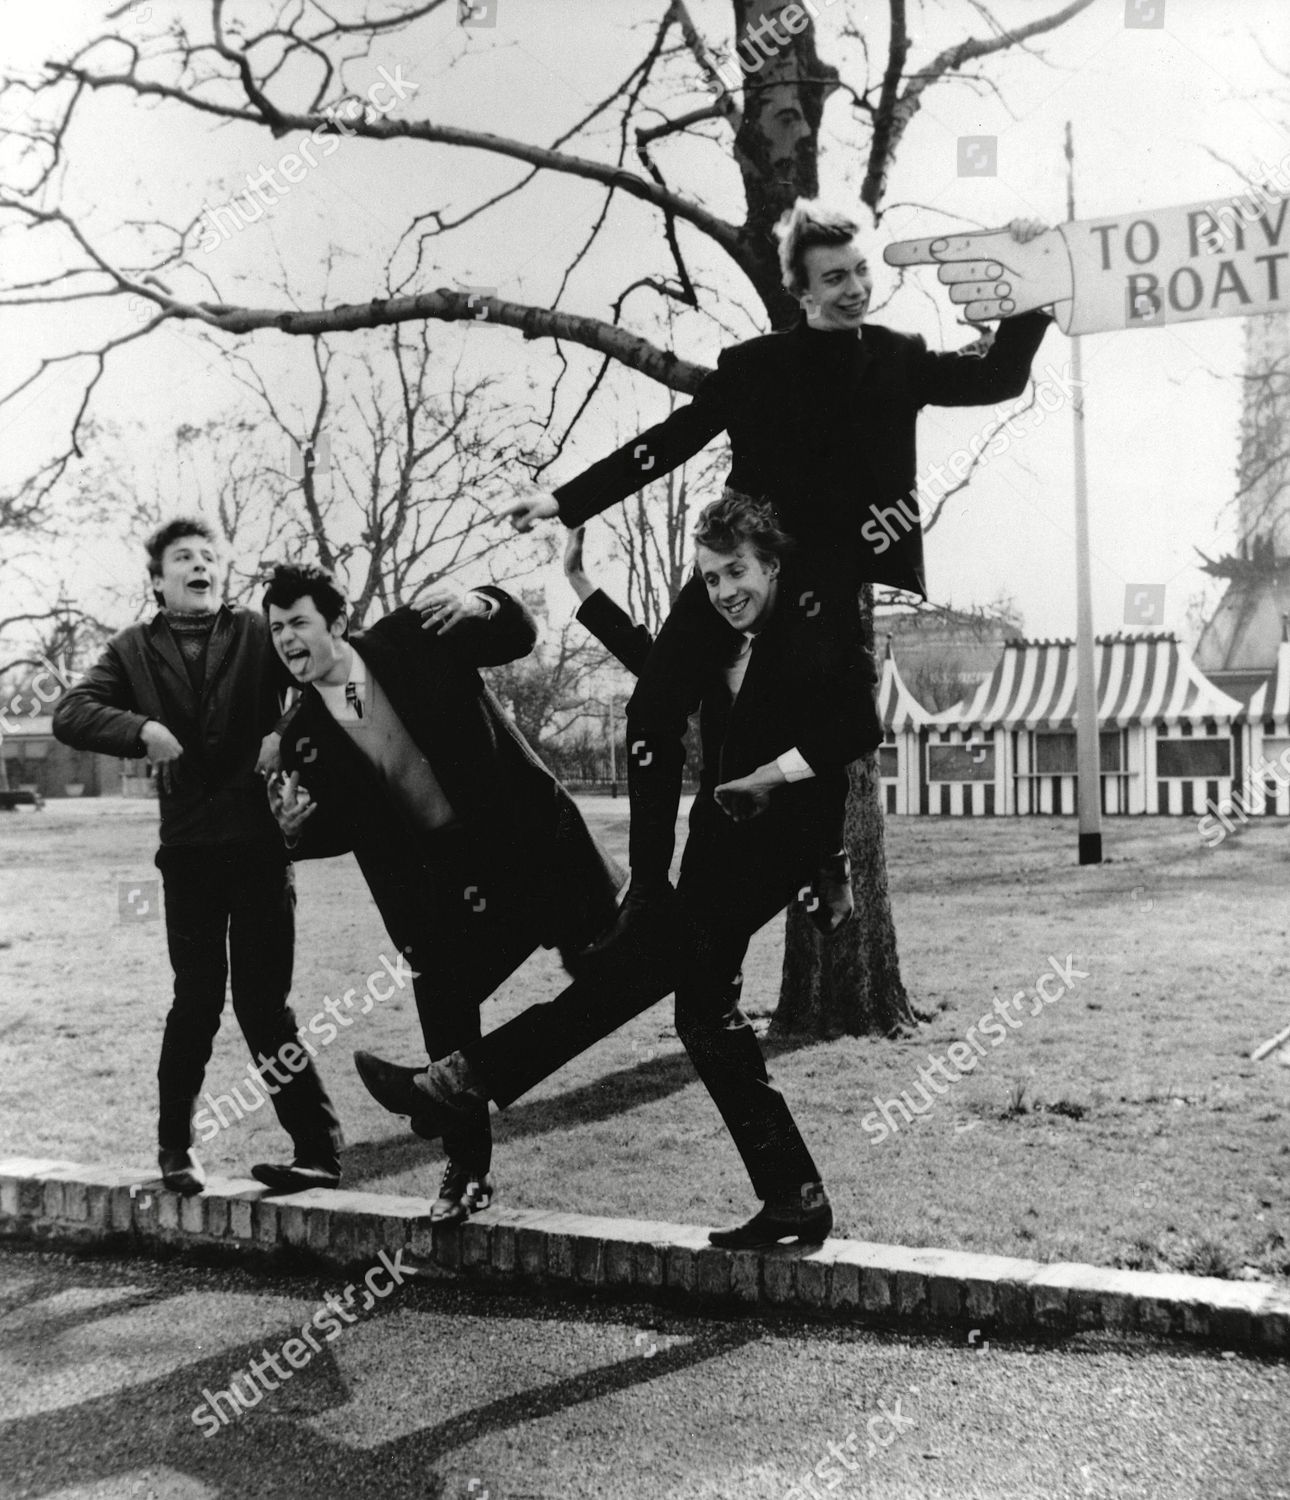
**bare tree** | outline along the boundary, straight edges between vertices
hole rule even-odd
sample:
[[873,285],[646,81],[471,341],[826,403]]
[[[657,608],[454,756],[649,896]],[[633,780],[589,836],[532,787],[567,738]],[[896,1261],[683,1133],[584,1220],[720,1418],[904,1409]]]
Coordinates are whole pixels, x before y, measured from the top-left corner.
[[542,751],[589,716],[588,679],[610,661],[609,653],[587,637],[585,630],[570,621],[552,638],[548,634],[527,657],[485,671],[486,679],[530,744]]
[[[290,399],[272,385],[252,357],[236,350],[227,358],[249,398],[242,408],[179,427],[165,448],[170,463],[149,466],[138,456],[146,447],[138,431],[99,430],[75,472],[81,487],[96,496],[98,516],[143,536],[174,513],[203,513],[221,534],[230,563],[225,590],[228,601],[255,607],[268,565],[285,558],[314,560],[336,573],[351,602],[351,623],[359,628],[375,608],[385,614],[439,579],[491,564],[502,548],[514,555],[513,537],[487,522],[509,492],[504,476],[515,460],[508,409],[497,399],[493,377],[467,378],[435,357],[424,327],[386,330],[385,348],[351,357],[321,337],[310,342],[315,389]],[[152,605],[147,590],[134,583],[113,589],[123,612],[144,612]],[[48,503],[58,508],[65,485],[51,489]]]
[[[1014,29],[1002,26],[980,0],[962,0],[962,13],[988,32],[915,60],[905,0],[887,0],[888,25],[881,71],[871,78],[866,36],[851,23],[837,40],[861,51],[854,84],[818,53],[815,5],[795,7],[790,29],[782,0],[731,0],[732,34],[725,48],[700,34],[684,0],[660,0],[641,59],[613,92],[547,146],[438,121],[385,114],[351,92],[347,78],[375,45],[449,21],[456,9],[444,0],[366,0],[357,19],[338,20],[336,8],[301,0],[256,28],[223,0],[212,0],[199,30],[188,11],[146,49],[122,31],[104,31],[67,58],[47,63],[24,179],[0,194],[0,216],[58,245],[57,269],[9,289],[0,304],[119,299],[145,311],[126,331],[77,352],[49,355],[2,399],[12,401],[48,373],[75,364],[87,369],[68,444],[27,486],[37,493],[63,473],[78,451],[81,423],[114,353],[178,320],[240,337],[265,328],[308,339],[406,323],[488,321],[564,348],[577,345],[600,357],[591,390],[610,368],[638,374],[682,395],[694,392],[705,370],[619,321],[628,293],[648,293],[678,307],[700,306],[700,284],[690,266],[697,247],[720,256],[737,287],[753,295],[766,323],[782,324],[795,309],[780,284],[770,227],[795,198],[818,195],[822,121],[829,101],[839,100],[863,133],[860,198],[878,223],[899,149],[930,91],[955,78],[989,88],[980,64],[1056,30],[1093,2],[1072,0]],[[122,92],[144,106],[193,112],[214,123],[236,122],[322,149],[340,135],[376,147],[392,141],[481,153],[513,162],[521,169],[513,185],[455,215],[436,209],[413,218],[367,302],[334,306],[249,307],[220,294],[192,259],[202,215],[181,226],[138,226],[145,252],[128,262],[110,255],[93,232],[62,205],[72,128],[97,94]],[[658,216],[668,267],[624,290],[607,318],[493,296],[419,285],[430,248],[545,173],[580,181],[603,195],[575,265],[597,245],[616,200],[632,199]],[[857,768],[847,831],[861,897],[856,922],[825,951],[807,922],[790,916],[785,995],[799,1000],[791,1024],[886,1032],[912,1018],[897,964],[873,763]],[[715,180],[737,179],[742,217],[729,221],[668,180],[664,143],[682,136],[709,150]],[[867,623],[873,604],[866,589],[860,608]]]

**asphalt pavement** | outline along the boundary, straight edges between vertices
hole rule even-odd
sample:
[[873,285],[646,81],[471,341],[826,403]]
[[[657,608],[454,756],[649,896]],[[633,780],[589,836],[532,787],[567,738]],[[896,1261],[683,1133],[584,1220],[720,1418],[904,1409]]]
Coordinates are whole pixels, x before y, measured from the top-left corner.
[[941,1341],[761,1315],[705,1318],[590,1298],[547,1300],[398,1279],[399,1265],[351,1287],[333,1274],[286,1275],[180,1259],[164,1262],[12,1249],[0,1252],[0,1495],[78,1500],[306,1497],[310,1500],[573,1500],[579,1496],[634,1500],[799,1500],[803,1496],[1018,1500],[1106,1497],[1267,1500],[1290,1496],[1290,1362],[1082,1335],[1055,1344]]

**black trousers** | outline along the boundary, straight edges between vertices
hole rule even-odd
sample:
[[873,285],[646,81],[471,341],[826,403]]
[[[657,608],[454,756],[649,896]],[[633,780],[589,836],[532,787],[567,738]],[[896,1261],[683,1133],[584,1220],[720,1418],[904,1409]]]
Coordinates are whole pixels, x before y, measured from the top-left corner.
[[[401,948],[413,972],[413,991],[426,1050],[431,1061],[440,1059],[480,1040],[482,1005],[540,945],[528,899],[481,869],[474,837],[456,827],[431,835],[420,844],[417,856],[404,858],[393,882],[384,871],[380,883],[382,913],[392,938]],[[443,1145],[448,1158],[487,1171],[491,1156],[490,1143],[472,1131],[454,1129],[444,1134]]]
[[478,855],[477,836],[458,827],[426,836],[414,853],[406,851],[377,870],[383,854],[364,851],[363,863],[391,938],[402,950],[413,973],[413,990],[426,1052],[435,1061],[480,1038],[480,1006],[540,945],[530,898],[502,880]]
[[[702,581],[693,576],[683,587],[652,646],[627,707],[628,784],[630,809],[629,858],[634,883],[657,886],[666,879],[673,855],[684,760],[684,738],[688,717],[739,645],[739,633],[714,610]],[[813,574],[826,579],[820,589],[829,602],[828,618],[851,636],[859,633],[859,614],[851,579],[828,575],[818,567]],[[847,781],[844,775],[831,779],[817,860],[843,849]]]
[[692,819],[678,887],[679,921],[672,950],[616,979],[598,983],[579,979],[551,1001],[532,1007],[463,1050],[494,1101],[503,1108],[580,1053],[674,990],[677,1033],[725,1122],[760,1199],[784,1198],[819,1180],[819,1173],[781,1093],[770,1081],[756,1034],[732,997],[731,978],[740,968],[751,936],[790,903],[815,872],[817,847],[769,815],[736,825],[702,792]]
[[[167,939],[174,976],[174,999],[166,1020],[158,1071],[160,1101],[158,1140],[162,1149],[183,1149],[191,1144],[191,1115],[210,1058],[230,978],[234,1012],[253,1059],[274,1058],[287,1043],[297,1042],[297,1022],[288,1002],[293,968],[295,891],[293,873],[282,850],[269,843],[162,847],[155,858],[163,879]],[[317,1159],[335,1155],[344,1141],[338,1117],[311,1059],[302,1067],[272,1093],[275,1112],[300,1156]]]

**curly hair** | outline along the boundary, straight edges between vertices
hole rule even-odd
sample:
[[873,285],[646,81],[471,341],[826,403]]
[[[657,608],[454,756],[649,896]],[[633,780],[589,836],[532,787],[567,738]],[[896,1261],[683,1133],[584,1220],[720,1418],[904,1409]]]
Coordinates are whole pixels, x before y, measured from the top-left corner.
[[725,556],[735,552],[742,543],[748,542],[762,563],[783,559],[793,546],[792,539],[781,529],[771,503],[727,488],[718,500],[712,502],[701,511],[693,536],[696,545]]
[[774,227],[774,232],[779,242],[779,257],[783,286],[792,296],[801,297],[807,290],[805,253],[815,247],[846,245],[860,233],[860,226],[853,218],[839,210],[824,205],[818,200],[798,199],[790,210],[786,211]]
[[279,563],[273,569],[263,599],[263,610],[266,616],[271,605],[285,610],[305,595],[310,597],[328,626],[347,611],[346,598],[337,587],[331,573],[317,565],[307,564]]

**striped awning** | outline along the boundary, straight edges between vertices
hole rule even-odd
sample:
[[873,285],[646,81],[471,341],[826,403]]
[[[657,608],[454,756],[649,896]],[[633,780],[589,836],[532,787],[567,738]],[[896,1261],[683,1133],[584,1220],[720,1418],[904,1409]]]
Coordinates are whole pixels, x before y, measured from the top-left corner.
[[898,671],[889,641],[886,651],[878,693],[878,715],[889,738],[904,731],[920,729],[931,721],[932,716],[911,694]]
[[1271,719],[1283,727],[1290,718],[1290,642],[1282,641],[1279,646],[1275,668],[1270,677],[1250,698],[1248,709],[1248,718],[1253,721]]
[[[1243,705],[1213,685],[1194,664],[1190,654],[1172,634],[1120,635],[1098,638],[1094,651],[1099,722],[1116,727],[1145,722],[1197,722],[1207,719],[1230,720],[1242,711]],[[1068,728],[1074,721],[1077,669],[1074,641],[1009,641],[991,678],[970,698],[934,717],[937,724],[1036,729]]]

